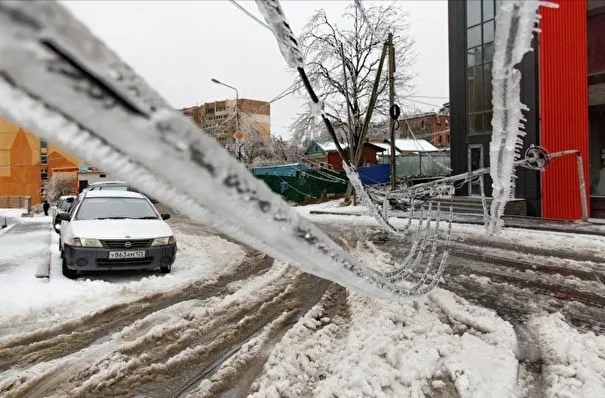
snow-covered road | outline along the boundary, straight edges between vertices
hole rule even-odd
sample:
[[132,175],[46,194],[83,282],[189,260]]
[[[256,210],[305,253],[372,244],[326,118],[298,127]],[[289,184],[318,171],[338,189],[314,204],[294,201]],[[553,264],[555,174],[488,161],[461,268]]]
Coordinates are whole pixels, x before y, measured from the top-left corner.
[[[73,281],[61,277],[54,232],[51,250],[51,279],[40,281],[22,267],[7,271],[12,285],[0,282],[0,396],[15,397],[70,396],[195,397],[240,396],[271,397],[331,396],[448,397],[605,397],[605,321],[603,279],[603,237],[551,235],[543,241],[544,233],[508,230],[498,242],[489,241],[478,227],[456,226],[450,267],[441,287],[426,297],[402,302],[389,302],[360,296],[215,235],[213,231],[174,214],[171,222],[179,241],[179,257],[170,275],[129,273],[92,276]],[[364,261],[385,268],[405,252],[406,245],[382,235],[369,217],[320,216],[311,218]]]

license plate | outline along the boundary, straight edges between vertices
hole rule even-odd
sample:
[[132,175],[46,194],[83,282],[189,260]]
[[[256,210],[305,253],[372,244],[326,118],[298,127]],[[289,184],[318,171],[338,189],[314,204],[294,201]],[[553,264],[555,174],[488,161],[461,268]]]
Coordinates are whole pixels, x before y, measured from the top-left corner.
[[144,258],[145,256],[145,251],[116,251],[112,252],[109,252],[109,259],[120,259],[139,258]]

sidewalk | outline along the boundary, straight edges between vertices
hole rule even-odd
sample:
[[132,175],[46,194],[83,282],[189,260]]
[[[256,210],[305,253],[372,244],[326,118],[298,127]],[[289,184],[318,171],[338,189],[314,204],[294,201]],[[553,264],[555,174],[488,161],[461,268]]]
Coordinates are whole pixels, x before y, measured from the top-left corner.
[[52,230],[51,228],[50,217],[36,217],[32,218],[27,218],[15,219],[15,223],[10,227],[0,231],[0,286],[2,283],[2,276],[13,271],[19,267],[27,267],[31,269],[32,276],[35,274],[39,266],[46,264],[49,260],[48,256]]
[[[527,217],[519,217],[505,216],[503,219],[505,227],[509,227],[527,229],[579,234],[584,234],[605,236],[605,224],[598,222],[588,222],[555,220]],[[366,211],[361,212],[357,211],[348,212],[346,206],[342,208],[332,208],[329,210],[310,210],[310,214],[338,215],[359,216],[370,214]],[[484,216],[471,214],[454,214],[452,221],[456,223],[482,225]],[[407,215],[403,212],[399,211],[389,211],[388,216],[401,219],[407,219]],[[448,216],[441,215],[443,220]]]

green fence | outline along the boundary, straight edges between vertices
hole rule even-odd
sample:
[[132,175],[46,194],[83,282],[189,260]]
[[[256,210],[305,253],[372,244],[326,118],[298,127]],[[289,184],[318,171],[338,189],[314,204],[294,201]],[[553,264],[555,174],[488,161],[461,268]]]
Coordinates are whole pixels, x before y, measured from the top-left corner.
[[306,170],[302,171],[298,171],[291,176],[275,175],[268,173],[264,175],[255,175],[258,179],[262,180],[270,187],[272,191],[282,195],[287,201],[299,204],[316,201],[323,198],[336,197],[342,195],[346,191],[347,181],[343,173],[337,173],[332,171],[322,170]]

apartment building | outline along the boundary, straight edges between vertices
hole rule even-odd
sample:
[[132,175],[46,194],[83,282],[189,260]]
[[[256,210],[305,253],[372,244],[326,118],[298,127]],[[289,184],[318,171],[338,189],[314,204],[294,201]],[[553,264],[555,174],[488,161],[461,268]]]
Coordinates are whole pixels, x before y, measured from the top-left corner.
[[183,113],[192,119],[195,123],[224,147],[228,149],[232,147],[234,140],[233,136],[237,130],[236,126],[245,134],[258,134],[263,137],[271,137],[270,114],[270,102],[248,99],[240,99],[238,100],[225,100],[206,103],[196,106],[189,107],[181,109]]

